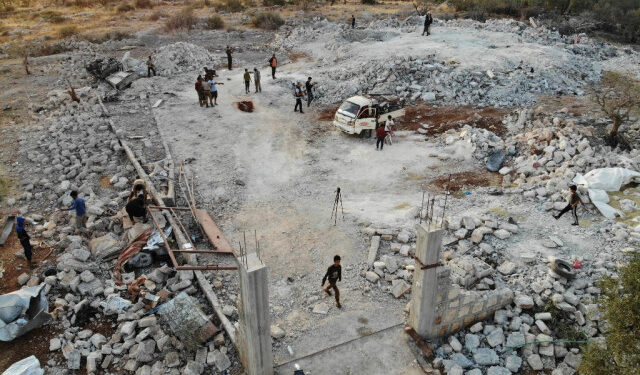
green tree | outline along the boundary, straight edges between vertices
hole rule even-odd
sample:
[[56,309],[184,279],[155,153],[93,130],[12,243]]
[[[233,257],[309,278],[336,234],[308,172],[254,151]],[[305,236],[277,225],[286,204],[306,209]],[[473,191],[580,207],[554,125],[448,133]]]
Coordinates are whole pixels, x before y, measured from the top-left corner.
[[602,294],[598,302],[604,318],[609,323],[609,330],[606,336],[606,346],[601,347],[593,343],[589,344],[584,354],[579,370],[580,375],[639,375],[640,369],[640,255],[635,255],[626,266],[621,268],[619,278],[605,277],[600,283]]

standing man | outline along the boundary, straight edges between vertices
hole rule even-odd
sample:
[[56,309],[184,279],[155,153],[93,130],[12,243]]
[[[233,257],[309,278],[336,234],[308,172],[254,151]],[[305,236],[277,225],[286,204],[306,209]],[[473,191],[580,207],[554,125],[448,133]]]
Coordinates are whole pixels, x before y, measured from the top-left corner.
[[153,70],[153,75],[156,76],[156,72],[155,67],[152,61],[152,56],[148,56],[148,59],[146,63],[148,70],[148,77],[151,77],[151,73]]
[[384,140],[386,136],[385,126],[379,125],[376,130],[376,135],[377,139],[376,144],[376,150],[381,149],[379,150],[383,150],[384,144]]
[[356,20],[354,16],[355,15],[352,15],[351,20],[351,28],[353,29],[355,28],[355,24]]
[[430,11],[429,10],[425,16],[424,27],[422,35],[424,36],[425,32],[426,33],[428,37],[430,34],[430,26],[433,22],[433,19]]
[[310,82],[312,81],[312,77],[308,77],[308,79],[305,84],[306,85],[307,101],[307,107],[309,107],[311,102],[314,98],[313,91],[312,91],[315,84],[315,83]]
[[74,190],[69,194],[73,200],[72,205],[66,209],[66,211],[75,210],[76,215],[75,220],[75,225],[77,229],[82,229],[86,228],[87,217],[86,214],[86,207],[85,200],[78,197],[78,192]]
[[228,44],[226,47],[226,52],[228,63],[228,69],[231,70],[232,70],[232,50],[230,46]]
[[294,112],[297,112],[298,106],[300,109],[300,113],[304,113],[302,109],[302,98],[304,93],[304,89],[302,87],[302,83],[298,81],[294,92],[296,103],[294,108]]
[[210,89],[211,91],[211,86],[210,81],[204,81],[202,82],[203,92],[205,96],[204,100],[207,108],[209,107],[209,104],[210,102],[213,107],[213,105],[211,102],[212,101],[211,94]]
[[392,127],[395,125],[391,115],[388,115],[387,119],[385,123],[385,131],[387,134],[386,140],[389,145],[393,144],[392,143],[393,129]]
[[30,238],[26,231],[24,227],[25,223],[25,219],[23,216],[19,215],[16,220],[16,230],[17,236],[24,250],[25,257],[27,260],[29,267],[32,267],[32,247],[30,242]]
[[561,210],[559,214],[553,216],[556,220],[560,218],[563,214],[571,210],[572,211],[572,215],[574,219],[574,223],[571,224],[575,226],[579,225],[578,223],[577,210],[577,206],[582,203],[582,201],[577,193],[577,185],[570,185],[570,191],[571,193],[569,197],[567,206]]
[[223,85],[225,84],[221,82],[219,83],[217,82],[213,79],[212,79],[208,82],[210,85],[210,95],[213,99],[213,104],[211,105],[217,105],[217,101],[218,93],[217,85]]
[[277,64],[278,64],[277,59],[275,56],[275,54],[272,54],[272,57],[268,60],[272,71],[272,79],[273,79],[277,78],[275,76]]
[[325,282],[328,278],[329,284],[327,287],[322,289],[329,295],[331,295],[330,289],[334,289],[335,293],[335,297],[338,309],[342,307],[340,303],[339,298],[340,294],[336,284],[337,281],[341,281],[341,264],[340,266],[341,257],[338,255],[334,255],[334,262],[328,269],[322,280],[322,286],[324,287]]
[[200,107],[202,107],[205,103],[205,96],[203,86],[203,81],[202,76],[199,75],[195,84],[195,89],[197,92],[199,100]]
[[253,74],[254,72],[254,81],[256,93],[261,92],[261,85],[260,81],[261,77],[260,72],[257,68],[254,67]]
[[248,73],[248,69],[245,68],[245,71],[243,76],[244,80],[245,88],[245,94],[250,94],[250,87],[251,77],[249,71]]

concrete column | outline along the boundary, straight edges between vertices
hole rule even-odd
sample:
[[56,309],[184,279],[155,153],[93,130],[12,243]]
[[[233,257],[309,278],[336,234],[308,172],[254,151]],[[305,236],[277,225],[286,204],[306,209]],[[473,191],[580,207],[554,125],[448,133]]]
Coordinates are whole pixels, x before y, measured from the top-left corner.
[[[437,315],[438,293],[438,267],[422,270],[420,264],[416,262],[413,278],[412,293],[412,298],[410,308],[409,324],[421,337],[428,338],[434,338],[438,335],[436,323],[434,324]],[[433,264],[439,262],[444,231],[440,229],[436,230],[430,230],[425,225],[421,224],[416,226],[417,236],[417,241],[415,255],[424,265]]]
[[241,297],[239,308],[239,331],[238,338],[240,358],[248,375],[273,375],[273,362],[272,345],[270,331],[270,323],[267,268],[254,252],[246,256],[246,265],[243,257],[239,258],[239,266]]

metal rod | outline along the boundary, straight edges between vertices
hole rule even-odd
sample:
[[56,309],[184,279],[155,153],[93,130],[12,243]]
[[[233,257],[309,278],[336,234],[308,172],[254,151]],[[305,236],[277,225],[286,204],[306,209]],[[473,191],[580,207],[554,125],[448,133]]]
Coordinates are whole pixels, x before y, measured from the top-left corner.
[[239,269],[235,266],[208,266],[204,265],[206,266],[176,266],[175,269],[178,270],[235,270]]
[[444,203],[443,208],[441,223],[441,227],[444,227],[444,220],[446,209],[447,201],[449,193],[449,189],[451,178],[451,174],[449,174],[449,176],[446,189],[445,192],[445,199]]
[[177,210],[182,210],[187,211],[192,209],[188,207],[175,207],[159,206],[149,205],[147,206],[149,209],[160,210],[172,210],[170,209]]
[[424,200],[425,192],[423,189],[422,196],[421,207],[419,215],[419,222],[421,225],[422,221],[422,217],[424,206]]
[[160,234],[162,238],[166,248],[167,252],[168,253],[174,267],[175,269],[179,266],[177,262],[166,237],[163,230],[160,227],[154,216],[150,214],[151,217],[153,222],[156,229]]
[[202,253],[209,254],[207,253],[214,254],[218,254],[216,251],[212,250],[199,250],[195,249],[193,250],[172,250],[175,254],[176,252],[181,253]]

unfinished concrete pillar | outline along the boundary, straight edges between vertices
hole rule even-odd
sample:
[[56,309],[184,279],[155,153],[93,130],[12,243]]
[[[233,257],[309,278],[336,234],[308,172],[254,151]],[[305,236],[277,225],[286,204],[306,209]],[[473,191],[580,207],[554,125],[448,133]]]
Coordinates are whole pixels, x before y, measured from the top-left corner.
[[[442,291],[438,290],[438,267],[422,269],[420,263],[416,261],[413,278],[412,297],[410,308],[409,325],[421,336],[427,338],[434,338],[438,336],[438,327],[434,322],[437,317],[437,312],[438,296]],[[439,262],[444,232],[442,229],[429,229],[423,224],[416,225],[417,239],[415,255],[424,265],[431,265]]]
[[241,293],[239,308],[239,331],[238,338],[240,358],[248,375],[273,375],[273,362],[272,345],[270,331],[270,323],[267,268],[254,252],[239,258],[240,289]]

